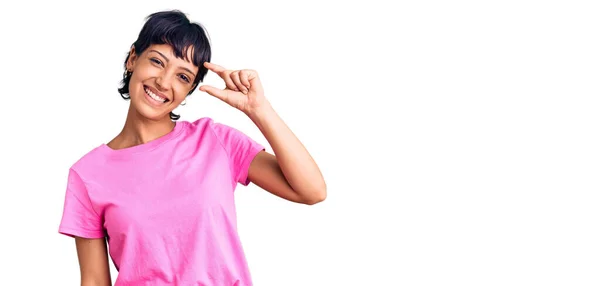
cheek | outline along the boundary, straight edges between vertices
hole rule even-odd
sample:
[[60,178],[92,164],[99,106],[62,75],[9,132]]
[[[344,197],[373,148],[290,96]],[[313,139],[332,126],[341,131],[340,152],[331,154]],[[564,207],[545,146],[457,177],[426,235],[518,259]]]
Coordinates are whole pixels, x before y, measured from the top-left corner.
[[175,95],[176,101],[183,101],[187,96],[190,91],[191,85],[187,84],[179,83],[178,84],[173,86],[173,91]]
[[145,65],[138,65],[134,71],[134,76],[136,79],[136,81],[142,81],[145,79],[152,77],[153,75],[154,70],[150,67]]
[[144,80],[150,77],[151,77],[151,70],[145,67],[137,67],[134,72],[130,81],[130,96],[133,92],[133,96],[142,95],[143,91],[144,92],[143,88],[143,84]]
[[130,96],[135,97],[143,92],[143,85],[140,80],[140,78],[141,78],[139,74],[134,73],[133,76],[132,76],[129,84]]

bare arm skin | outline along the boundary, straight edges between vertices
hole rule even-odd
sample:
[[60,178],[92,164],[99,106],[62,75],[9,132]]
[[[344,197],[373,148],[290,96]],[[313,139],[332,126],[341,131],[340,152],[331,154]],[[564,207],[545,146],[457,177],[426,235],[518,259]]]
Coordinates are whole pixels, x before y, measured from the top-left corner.
[[204,66],[218,75],[225,81],[226,88],[222,90],[208,85],[203,85],[199,89],[223,101],[233,107],[245,113],[258,127],[273,149],[273,154],[262,151],[254,158],[249,167],[248,176],[252,182],[269,192],[275,195],[293,202],[312,205],[324,201],[327,195],[325,180],[319,168],[309,153],[300,141],[274,110],[264,95],[264,91],[257,72],[249,69],[241,70],[228,70],[216,64],[205,62]]
[[110,286],[112,285],[108,260],[108,253],[105,238],[89,239],[87,238],[75,237],[77,251],[80,268],[81,280],[81,286]]

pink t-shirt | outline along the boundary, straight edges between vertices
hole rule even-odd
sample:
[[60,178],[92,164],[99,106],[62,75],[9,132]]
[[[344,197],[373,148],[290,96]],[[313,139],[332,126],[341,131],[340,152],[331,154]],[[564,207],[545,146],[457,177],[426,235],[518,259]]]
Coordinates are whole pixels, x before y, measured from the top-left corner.
[[253,157],[265,148],[238,130],[207,118],[202,118],[192,122],[178,121],[171,132],[148,143],[114,151],[104,143],[86,154],[70,167],[62,218],[58,233],[88,238],[107,238],[110,256],[119,273],[114,286],[135,285],[235,285],[240,286],[253,285],[237,230],[234,191],[238,183],[248,185],[248,169]]

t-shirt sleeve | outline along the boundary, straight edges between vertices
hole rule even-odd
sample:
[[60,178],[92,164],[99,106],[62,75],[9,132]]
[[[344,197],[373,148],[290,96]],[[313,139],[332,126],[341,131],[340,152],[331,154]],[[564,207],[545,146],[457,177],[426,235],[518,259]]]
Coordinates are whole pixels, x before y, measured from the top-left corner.
[[232,127],[220,123],[212,122],[211,126],[220,141],[228,154],[233,174],[237,182],[245,186],[247,186],[250,182],[248,175],[248,171],[253,158],[261,151],[266,149],[263,146],[252,139],[240,131]]
[[102,219],[93,208],[92,203],[89,197],[84,183],[78,174],[71,168],[69,172],[65,197],[62,218],[59,227],[59,233],[72,237],[76,236],[86,238],[101,238],[105,236],[102,225]]

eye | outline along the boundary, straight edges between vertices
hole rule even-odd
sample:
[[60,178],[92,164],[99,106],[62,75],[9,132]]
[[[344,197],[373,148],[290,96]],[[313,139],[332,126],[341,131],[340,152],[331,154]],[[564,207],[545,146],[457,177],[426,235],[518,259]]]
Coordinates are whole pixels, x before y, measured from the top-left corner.
[[181,74],[180,77],[181,79],[188,83],[191,81],[189,79],[186,75],[182,74]]
[[159,59],[155,58],[151,58],[150,61],[161,66],[162,66],[162,63]]

